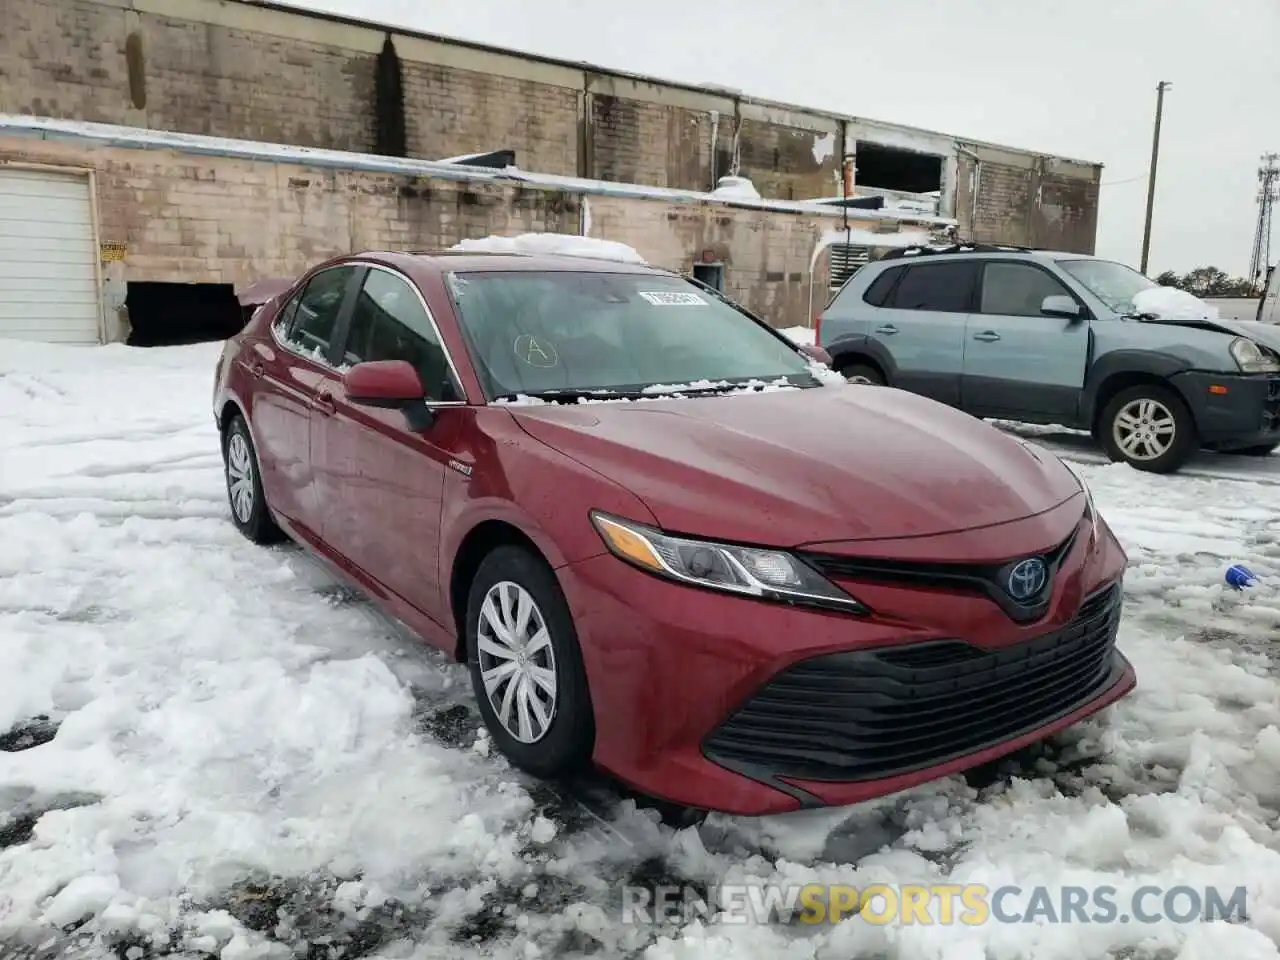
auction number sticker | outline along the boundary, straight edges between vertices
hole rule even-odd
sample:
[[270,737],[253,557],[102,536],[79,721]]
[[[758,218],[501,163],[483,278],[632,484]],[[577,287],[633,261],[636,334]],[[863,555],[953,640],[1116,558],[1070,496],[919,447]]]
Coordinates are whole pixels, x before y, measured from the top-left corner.
[[707,301],[697,294],[688,292],[663,291],[661,292],[638,292],[638,295],[654,306],[698,306],[707,305]]

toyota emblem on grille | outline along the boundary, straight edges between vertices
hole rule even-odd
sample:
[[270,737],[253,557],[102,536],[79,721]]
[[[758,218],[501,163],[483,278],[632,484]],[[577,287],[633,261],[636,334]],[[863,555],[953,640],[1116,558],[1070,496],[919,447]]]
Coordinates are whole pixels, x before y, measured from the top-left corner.
[[1046,563],[1041,558],[1029,558],[1020,562],[1012,568],[1008,575],[1006,587],[1009,594],[1016,602],[1023,603],[1032,600],[1040,594],[1047,583],[1048,571]]

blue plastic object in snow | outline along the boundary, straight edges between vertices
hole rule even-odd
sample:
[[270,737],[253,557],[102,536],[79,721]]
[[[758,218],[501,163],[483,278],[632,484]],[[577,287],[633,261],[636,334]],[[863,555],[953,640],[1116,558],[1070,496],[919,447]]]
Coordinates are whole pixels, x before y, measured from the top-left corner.
[[1226,572],[1225,581],[1235,589],[1243,589],[1258,586],[1259,578],[1245,566],[1237,564],[1230,567]]

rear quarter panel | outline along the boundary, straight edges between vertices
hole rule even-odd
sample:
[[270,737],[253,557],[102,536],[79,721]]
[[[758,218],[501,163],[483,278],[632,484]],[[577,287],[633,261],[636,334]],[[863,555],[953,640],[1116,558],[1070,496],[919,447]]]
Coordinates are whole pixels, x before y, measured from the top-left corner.
[[877,272],[865,267],[847,282],[832,302],[821,314],[821,327],[819,345],[831,351],[832,345],[844,341],[852,341],[866,336],[870,328],[870,318],[876,309],[863,301],[862,294]]

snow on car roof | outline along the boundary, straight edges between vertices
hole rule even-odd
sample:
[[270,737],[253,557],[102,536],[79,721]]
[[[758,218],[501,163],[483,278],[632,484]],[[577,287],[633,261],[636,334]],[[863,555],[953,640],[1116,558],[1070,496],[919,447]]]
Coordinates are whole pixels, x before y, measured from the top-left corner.
[[623,243],[582,236],[551,233],[526,233],[510,237],[493,235],[484,238],[464,240],[448,249],[452,251],[471,253],[523,254],[565,256],[647,265],[645,259],[633,248]]

